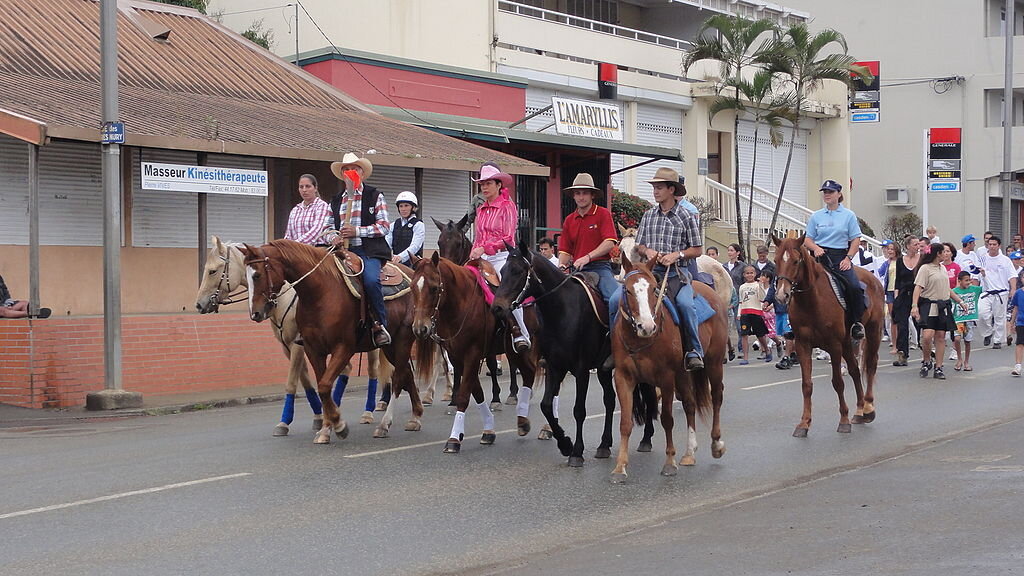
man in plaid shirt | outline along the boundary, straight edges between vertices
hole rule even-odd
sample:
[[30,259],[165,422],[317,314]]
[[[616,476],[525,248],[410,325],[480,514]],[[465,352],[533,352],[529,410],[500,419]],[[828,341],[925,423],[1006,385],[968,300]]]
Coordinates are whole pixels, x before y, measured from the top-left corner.
[[[694,300],[690,263],[702,253],[702,240],[696,216],[687,210],[674,195],[681,185],[678,173],[670,168],[659,168],[653,180],[647,181],[653,185],[653,193],[656,204],[643,215],[636,237],[636,250],[649,260],[656,259],[658,263],[653,270],[656,276],[667,274],[670,278],[678,277],[681,286],[675,297],[675,303],[686,325],[686,330],[689,341],[686,366],[689,371],[704,369],[703,350],[699,337],[697,318]],[[612,322],[617,314],[622,291],[620,287],[608,305],[613,315]]]
[[[362,277],[366,299],[375,321],[371,328],[374,345],[378,347],[389,345],[392,339],[386,329],[387,315],[380,280],[381,268],[393,255],[385,238],[390,227],[386,200],[376,188],[363,184],[363,180],[368,179],[372,171],[372,164],[366,158],[358,158],[354,153],[346,153],[341,162],[331,163],[331,169],[334,175],[345,182],[345,190],[337,206],[332,206],[326,224],[328,230],[324,236],[331,244],[338,245],[349,239],[349,251],[359,256],[364,262]],[[349,172],[356,172],[356,179],[350,177]],[[352,203],[350,212],[348,206],[350,198]]]

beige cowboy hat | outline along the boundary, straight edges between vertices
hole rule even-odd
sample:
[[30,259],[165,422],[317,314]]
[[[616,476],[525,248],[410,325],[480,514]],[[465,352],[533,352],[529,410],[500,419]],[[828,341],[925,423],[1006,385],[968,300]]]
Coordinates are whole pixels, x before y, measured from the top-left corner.
[[660,167],[656,172],[653,179],[647,181],[652,184],[662,182],[673,184],[675,196],[686,196],[686,189],[684,179],[680,177],[677,171],[667,167]]
[[595,198],[601,196],[603,192],[602,190],[594,185],[593,177],[588,173],[579,173],[574,180],[572,186],[563,189],[563,192],[573,194],[575,190],[590,190]]
[[368,180],[373,170],[372,162],[365,158],[359,158],[355,153],[349,152],[345,154],[340,162],[333,162],[330,167],[332,172],[339,180],[343,179],[343,173],[346,168],[353,166],[358,166],[363,170],[362,180]]

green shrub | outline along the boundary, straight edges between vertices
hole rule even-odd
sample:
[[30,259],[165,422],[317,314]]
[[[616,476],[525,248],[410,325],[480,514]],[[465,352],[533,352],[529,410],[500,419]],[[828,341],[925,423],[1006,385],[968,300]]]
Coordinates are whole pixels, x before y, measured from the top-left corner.
[[630,194],[624,193],[617,193],[612,197],[611,209],[613,220],[616,225],[620,225],[626,228],[637,228],[644,213],[651,208],[652,204],[646,200]]

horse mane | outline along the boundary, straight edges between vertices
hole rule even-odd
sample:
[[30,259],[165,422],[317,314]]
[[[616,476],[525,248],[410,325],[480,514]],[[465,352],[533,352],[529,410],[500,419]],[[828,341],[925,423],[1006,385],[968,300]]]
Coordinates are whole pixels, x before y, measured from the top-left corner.
[[[267,245],[276,248],[280,253],[282,258],[294,263],[308,266],[311,270],[324,260],[325,250],[316,247],[286,239],[270,240]],[[325,262],[316,271],[327,275],[338,282],[344,282],[339,268],[331,262]]]
[[[808,285],[815,282],[823,270],[818,268],[820,265],[800,239],[792,238],[785,238],[778,246],[777,254],[781,251],[788,251],[792,249],[796,250],[800,256],[806,263],[804,267]],[[778,266],[776,273],[778,275]]]

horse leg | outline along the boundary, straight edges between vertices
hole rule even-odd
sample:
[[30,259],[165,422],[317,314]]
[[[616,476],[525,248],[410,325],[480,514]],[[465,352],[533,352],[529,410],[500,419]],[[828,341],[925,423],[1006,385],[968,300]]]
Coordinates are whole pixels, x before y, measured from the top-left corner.
[[[515,364],[511,361],[511,356],[509,356],[510,374],[510,381],[509,394],[506,399],[505,404],[510,405],[518,405],[518,396],[520,389],[518,382],[517,374],[523,377],[523,385],[526,386],[528,381],[527,377],[522,372],[519,365]],[[520,356],[520,363],[524,361]]]
[[[653,418],[648,418],[645,422],[642,437],[637,449],[638,452],[651,452],[653,449],[652,439],[655,431],[655,427]],[[638,383],[640,393],[644,398],[646,406],[650,406],[657,401],[657,394],[658,390],[652,386],[643,386],[642,383]]]
[[452,368],[453,376],[453,380],[452,393],[450,398],[448,407],[446,411],[446,415],[453,415],[455,411],[454,409],[457,404],[456,399],[457,399],[462,379],[461,368],[456,363]]
[[301,382],[314,414],[314,432],[322,426],[322,406],[308,377],[305,358],[302,346],[291,344],[286,349],[289,360],[289,371],[285,389],[285,400],[280,421],[274,428],[272,435],[276,437],[288,436],[289,427],[294,417],[294,401],[298,386]]
[[545,382],[545,390],[541,405],[541,410],[551,430],[551,434],[555,439],[560,452],[564,456],[568,457],[572,451],[572,443],[567,436],[558,421],[557,400],[561,383],[567,372],[561,369],[555,370],[550,365],[546,371]]
[[435,360],[435,364],[443,367],[446,380],[446,391],[442,398],[442,401],[451,401],[453,396],[453,391],[454,387],[453,378],[454,369],[448,359],[446,352],[438,345],[437,350],[438,357]]
[[[479,372],[481,364],[480,356],[476,356],[475,361],[465,362],[463,358],[457,358],[455,363],[456,375],[465,374],[465,381],[457,382],[458,389],[454,398],[456,410],[450,436],[444,447],[444,453],[459,453],[464,435],[464,429],[465,413],[469,405],[470,397],[486,408],[485,401],[479,378]],[[494,432],[492,428],[489,432],[493,443]],[[486,429],[480,441],[483,442],[488,431]],[[490,423],[493,427],[493,414]],[[488,424],[485,416],[484,425]],[[481,415],[484,416],[484,412],[481,408]]]
[[336,377],[352,355],[343,345],[333,351],[329,364],[324,357],[309,358],[318,379],[317,389],[323,406],[324,416],[324,425],[315,437],[314,444],[330,444],[330,435],[332,428],[340,439],[346,438],[348,434],[347,424],[340,417],[340,413],[332,398],[332,388]]
[[628,449],[629,441],[633,426],[633,393],[636,383],[631,372],[620,367],[615,376],[614,383],[620,409],[619,427],[620,431],[620,443],[617,456],[616,465],[611,474],[611,482],[617,484],[624,483],[627,478],[627,468],[629,460]]
[[860,357],[862,353],[862,345],[855,347],[844,347],[844,357],[846,361],[848,372],[853,382],[856,396],[856,406],[854,418],[850,422],[856,421],[858,414],[863,414],[864,406],[864,393],[860,361]]
[[[412,416],[404,426],[404,431],[420,431],[422,427],[423,406],[416,383],[411,361],[409,357],[411,350],[411,344],[393,347],[397,351],[395,369],[392,380],[395,384],[395,399],[399,396],[403,389],[409,394],[412,412]],[[410,333],[408,338],[412,338]]]
[[582,467],[584,462],[584,449],[583,428],[586,418],[586,399],[589,386],[589,369],[584,368],[577,371],[574,375],[576,382],[576,397],[573,411],[576,427],[576,431],[575,442],[569,460],[569,467]]
[[726,450],[725,442],[721,440],[720,417],[720,410],[723,402],[724,390],[724,367],[720,365],[713,364],[705,368],[710,383],[713,413],[711,435],[711,453],[713,458],[721,458],[724,454]]
[[486,358],[486,364],[490,375],[492,386],[492,397],[490,405],[490,409],[493,411],[501,411],[502,407],[500,399],[500,387],[498,382],[497,363],[497,355],[488,355]]
[[610,458],[612,442],[612,433],[613,417],[615,409],[615,399],[616,395],[611,370],[604,370],[599,368],[597,376],[602,387],[604,404],[606,411],[606,415],[602,435],[602,440],[595,454],[595,458]]
[[515,399],[517,419],[517,432],[519,436],[524,436],[531,431],[531,423],[529,419],[529,407],[537,374],[537,361],[536,354],[529,356],[518,356],[516,363],[512,365],[512,379],[515,380],[515,375],[517,371],[523,376],[523,387],[509,396],[507,402]]
[[[696,423],[696,408],[697,402],[694,389],[695,383],[692,373],[677,373],[675,380],[675,393],[681,401],[687,422],[687,432],[686,449],[678,464],[684,466],[695,466],[695,454],[697,446],[695,427]],[[674,420],[665,420],[673,418],[671,414],[671,401],[670,401],[667,416],[664,404],[666,394],[671,395],[671,391],[663,390],[662,426],[666,429],[667,441],[671,444],[672,440],[669,431],[671,424]],[[721,365],[715,362],[710,365]],[[666,474],[664,468],[662,473]]]
[[[676,476],[678,469],[675,460],[676,451],[673,439],[674,416],[673,414],[674,388],[678,387],[679,374],[676,374],[676,386],[666,383],[664,376],[659,379],[659,386],[662,390],[661,401],[661,419],[666,441],[666,460],[660,473],[664,476]],[[690,413],[693,409],[693,403],[684,403],[688,426],[688,438],[694,437]],[[692,465],[693,456],[691,451],[691,441],[687,441],[687,453],[690,457],[691,462],[687,463],[685,455],[681,464]],[[692,444],[695,445],[695,439]]]
[[867,331],[867,337],[861,354],[863,367],[862,378],[866,380],[866,385],[864,391],[863,407],[859,409],[851,421],[855,424],[863,424],[872,422],[875,418],[874,395],[873,393],[878,363],[878,353],[880,342],[879,329],[869,323]]
[[848,356],[852,357],[852,352],[848,350],[851,345],[845,344],[843,350],[836,350],[830,351],[831,359],[830,363],[832,370],[832,383],[838,397],[839,402],[840,422],[836,432],[843,433],[850,433],[852,429],[849,417],[849,409],[845,399],[845,384],[842,371],[842,358]]
[[803,397],[803,412],[799,423],[793,432],[793,436],[799,438],[803,438],[807,437],[811,423],[811,397],[813,389],[813,383],[811,373],[811,352],[809,344],[803,339],[796,339],[796,352],[800,363],[801,373],[801,385]]

